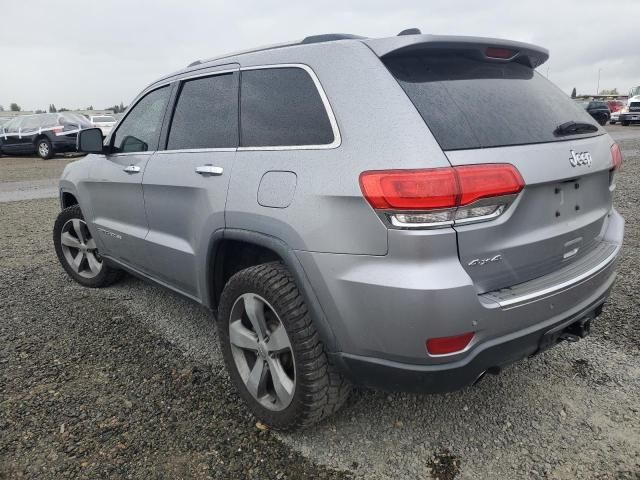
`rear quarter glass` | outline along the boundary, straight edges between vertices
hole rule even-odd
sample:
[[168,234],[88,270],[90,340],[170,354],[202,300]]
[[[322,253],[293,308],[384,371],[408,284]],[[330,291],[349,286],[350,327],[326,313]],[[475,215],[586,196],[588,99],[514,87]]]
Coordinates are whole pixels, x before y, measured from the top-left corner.
[[[568,121],[585,122],[597,125],[585,111],[554,85],[527,66],[516,62],[499,62],[468,58],[463,54],[447,55],[435,54],[394,57],[384,59],[385,64],[411,100],[430,129],[443,150],[470,149],[568,140],[566,136],[557,138],[553,132],[558,126]],[[581,137],[603,134],[603,130],[598,126],[598,131]]]

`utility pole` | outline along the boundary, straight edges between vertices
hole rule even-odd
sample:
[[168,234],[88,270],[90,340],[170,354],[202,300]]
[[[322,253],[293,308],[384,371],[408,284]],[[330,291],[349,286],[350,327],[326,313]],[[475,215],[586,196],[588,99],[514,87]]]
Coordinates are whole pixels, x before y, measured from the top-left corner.
[[598,71],[598,79],[597,84],[596,95],[599,95],[600,89],[599,90],[600,80],[601,72],[601,68],[599,68]]

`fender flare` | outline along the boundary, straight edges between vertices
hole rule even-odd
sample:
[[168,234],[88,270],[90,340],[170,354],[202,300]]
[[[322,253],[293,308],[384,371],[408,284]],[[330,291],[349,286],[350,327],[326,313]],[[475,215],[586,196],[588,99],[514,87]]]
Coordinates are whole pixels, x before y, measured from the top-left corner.
[[215,300],[212,295],[215,279],[213,266],[218,249],[223,240],[237,240],[258,245],[271,250],[279,256],[292,275],[305,302],[312,320],[319,334],[327,352],[333,352],[338,351],[338,344],[333,330],[324,312],[309,280],[293,249],[281,239],[255,231],[240,229],[222,229],[215,232],[210,240],[208,250],[206,262],[206,284],[204,304],[213,310],[215,306]]

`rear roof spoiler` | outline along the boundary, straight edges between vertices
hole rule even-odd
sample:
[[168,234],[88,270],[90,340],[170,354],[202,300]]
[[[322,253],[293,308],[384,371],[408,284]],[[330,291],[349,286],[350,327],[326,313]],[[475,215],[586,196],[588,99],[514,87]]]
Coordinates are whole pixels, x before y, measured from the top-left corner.
[[[527,43],[491,38],[460,36],[426,35],[406,35],[375,39],[363,39],[362,41],[367,44],[379,58],[419,54],[435,50],[457,50],[474,51],[479,55],[485,58],[498,61],[515,61],[526,65],[532,68],[536,68],[544,63],[549,57],[549,51],[544,48]],[[507,58],[498,58],[487,55],[487,49],[511,50],[514,54]]]

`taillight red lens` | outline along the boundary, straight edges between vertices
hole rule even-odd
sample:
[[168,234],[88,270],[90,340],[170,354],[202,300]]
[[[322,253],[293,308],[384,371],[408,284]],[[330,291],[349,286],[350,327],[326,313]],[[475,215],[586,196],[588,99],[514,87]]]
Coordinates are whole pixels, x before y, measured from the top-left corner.
[[364,196],[374,209],[421,210],[428,210],[450,208],[469,204],[479,199],[518,193],[524,186],[524,182],[517,169],[509,164],[487,164],[419,170],[364,171],[360,176],[360,185]]
[[364,196],[375,209],[391,209],[414,210],[448,208],[456,205],[459,190],[455,173],[453,169],[449,167],[426,170],[405,170],[371,171],[362,173],[360,177],[360,184]]
[[517,193],[521,191],[524,186],[524,181],[516,168],[509,164],[491,164],[487,165],[475,165],[456,167],[455,169],[458,175],[461,194],[459,205],[467,205],[481,198],[492,197]]
[[611,153],[613,165],[612,169],[617,170],[621,167],[622,163],[622,156],[620,148],[618,144],[614,143],[611,147]]
[[431,338],[426,341],[426,350],[431,355],[441,355],[455,353],[464,350],[470,343],[474,336],[474,332],[468,332],[463,334],[455,336],[447,337]]
[[485,52],[486,57],[500,59],[508,59],[513,57],[515,53],[514,51],[509,49],[496,47],[488,47]]

